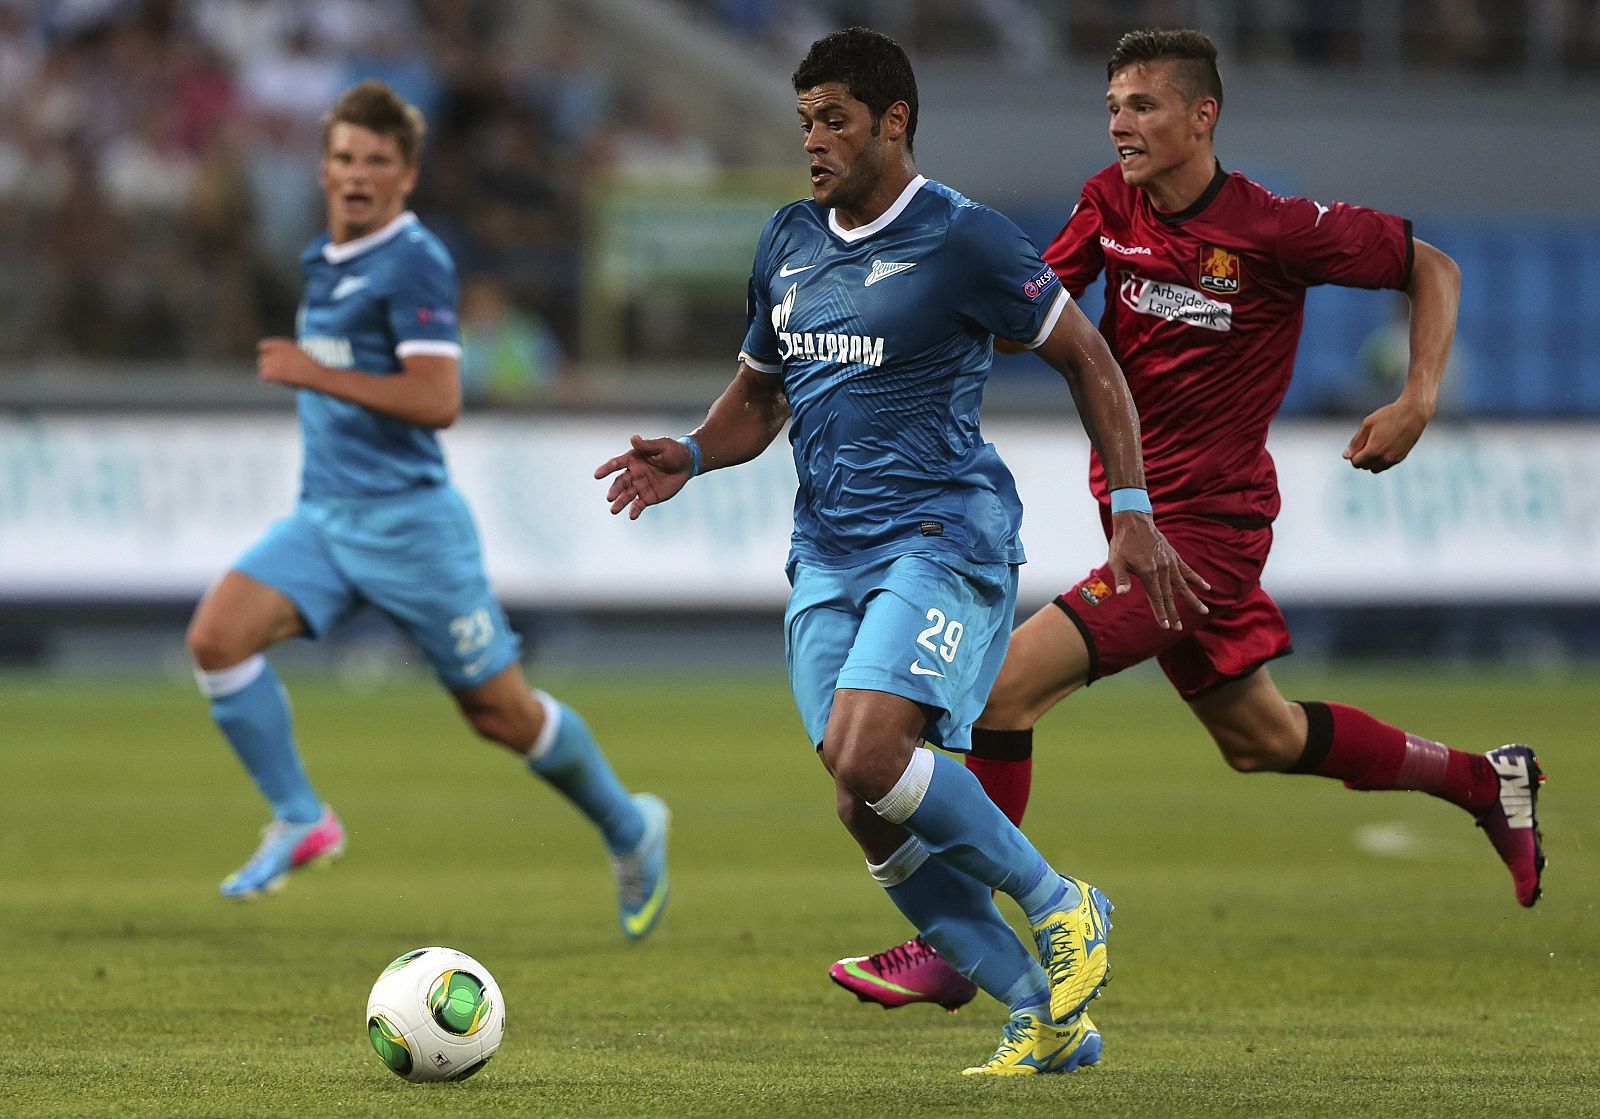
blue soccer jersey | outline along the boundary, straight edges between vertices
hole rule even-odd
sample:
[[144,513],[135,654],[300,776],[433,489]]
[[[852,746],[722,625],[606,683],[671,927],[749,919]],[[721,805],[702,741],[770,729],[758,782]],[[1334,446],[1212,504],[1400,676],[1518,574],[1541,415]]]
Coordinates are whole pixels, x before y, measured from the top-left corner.
[[[400,371],[402,358],[415,353],[459,357],[461,350],[456,312],[457,282],[453,262],[442,244],[408,211],[373,234],[337,245],[320,235],[301,256],[305,290],[297,319],[297,341],[320,364],[382,377]],[[380,415],[362,406],[307,388],[297,393],[303,445],[302,495],[306,498],[383,496],[443,483],[447,478],[442,449],[433,430]]]
[[979,429],[979,409],[997,335],[1037,347],[1047,336],[1070,299],[1027,239],[1009,219],[919,175],[879,220],[845,231],[830,212],[808,199],[786,206],[771,218],[758,243],[750,286],[750,322],[740,359],[762,373],[781,376],[792,414],[790,435],[798,477],[792,556],[803,562],[837,566],[914,550],[941,552],[979,562],[1023,562],[1019,530],[1022,510],[1011,474]]

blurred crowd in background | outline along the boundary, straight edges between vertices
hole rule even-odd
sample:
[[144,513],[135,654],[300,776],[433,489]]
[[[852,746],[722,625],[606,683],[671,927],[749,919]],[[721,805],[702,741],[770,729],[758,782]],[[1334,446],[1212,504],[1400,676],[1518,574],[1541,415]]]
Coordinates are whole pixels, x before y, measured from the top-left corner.
[[792,53],[846,20],[860,20],[893,34],[918,55],[1001,53],[1043,62],[1066,53],[1102,61],[1123,31],[1136,26],[1200,26],[1206,28],[1230,60],[1252,64],[1288,64],[1342,69],[1400,67],[1410,70],[1520,71],[1534,65],[1553,65],[1565,71],[1600,71],[1600,2],[1593,0],[1131,0],[768,0],[692,0],[693,5],[737,32]]
[[514,396],[561,380],[581,271],[582,184],[599,171],[652,165],[657,138],[640,131],[651,114],[628,86],[588,63],[583,29],[556,19],[519,20],[517,5],[448,0],[75,0],[0,4],[0,360],[11,368],[62,358],[201,364],[250,358],[261,334],[291,332],[299,291],[298,254],[322,224],[322,202],[315,177],[324,113],[342,90],[367,76],[384,79],[422,109],[430,125],[423,170],[413,205],[450,246],[462,274],[466,329],[481,332],[467,374],[476,397]]
[[[385,79],[425,112],[431,130],[413,206],[451,248],[462,275],[467,389],[476,401],[523,401],[577,394],[574,357],[582,359],[587,225],[597,183],[626,179],[693,189],[742,157],[715,128],[686,127],[683,107],[597,46],[577,3],[498,0],[0,0],[0,372],[132,362],[245,373],[260,335],[291,332],[299,287],[298,254],[323,219],[315,176],[323,114],[342,89],[367,76]],[[734,41],[791,61],[817,35],[856,19],[897,34],[916,55],[1063,52],[1099,63],[1121,30],[1143,24],[1200,24],[1214,29],[1229,59],[1310,67],[1447,67],[1467,72],[1535,69],[1550,60],[1565,74],[1600,66],[1600,0],[1365,0],[1340,5],[1301,0],[853,0],[654,0]],[[1393,381],[1394,347],[1383,336],[1362,359]]]

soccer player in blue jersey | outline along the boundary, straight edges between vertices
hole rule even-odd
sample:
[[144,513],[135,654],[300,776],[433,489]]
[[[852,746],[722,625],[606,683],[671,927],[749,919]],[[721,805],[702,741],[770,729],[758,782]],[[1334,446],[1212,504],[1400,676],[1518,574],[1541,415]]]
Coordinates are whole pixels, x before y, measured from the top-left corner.
[[[764,451],[788,420],[798,477],[786,628],[791,684],[807,734],[835,782],[839,815],[867,855],[869,871],[926,939],[1012,1012],[997,1051],[967,1074],[1008,1075],[1066,1071],[1100,1060],[1101,1039],[1084,1010],[1106,981],[1109,902],[1097,888],[1053,870],[964,767],[921,743],[963,752],[1003,657],[1015,607],[1021,511],[1012,477],[979,430],[978,409],[996,337],[1023,341],[1064,374],[1090,438],[1105,458],[1115,492],[1110,562],[1124,593],[1137,575],[1163,624],[1175,622],[1177,595],[1204,612],[1189,583],[1204,586],[1156,531],[1143,485],[1138,423],[1122,374],[1100,338],[1023,235],[1004,217],[917,173],[911,154],[918,116],[915,78],[903,49],[880,33],[856,27],[818,40],[792,76],[813,196],[777,211],[760,236],[750,287],[750,322],[735,379],[691,436],[632,440],[631,449],[599,466],[613,512],[642,510],[672,497],[700,472],[744,463]],[[992,901],[991,888],[1013,897],[1027,915],[1039,953],[1037,961],[1011,930]]]
[[318,637],[361,604],[383,611],[417,642],[475,732],[514,751],[594,823],[610,851],[618,884],[622,932],[637,940],[658,922],[667,896],[666,845],[669,815],[659,798],[625,791],[577,711],[523,682],[518,640],[489,588],[472,515],[448,477],[436,431],[453,423],[461,406],[455,267],[443,246],[404,206],[417,177],[424,127],[421,115],[381,82],[368,81],[345,92],[326,118],[320,178],[329,226],[302,254],[305,290],[294,340],[268,337],[259,344],[258,367],[262,380],[295,387],[305,455],[300,500],[204,595],[191,624],[187,639],[214,718],[273,810],[256,853],[220,887],[230,897],[251,896],[278,886],[292,869],[342,853],[344,826],[313,790],[299,759],[284,691],[262,651],[288,636]]

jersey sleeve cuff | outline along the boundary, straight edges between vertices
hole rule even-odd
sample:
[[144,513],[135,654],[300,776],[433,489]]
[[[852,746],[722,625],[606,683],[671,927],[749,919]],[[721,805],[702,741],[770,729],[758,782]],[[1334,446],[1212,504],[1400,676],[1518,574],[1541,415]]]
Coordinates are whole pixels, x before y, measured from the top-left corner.
[[1071,301],[1071,297],[1064,287],[1059,289],[1044,324],[1039,332],[1026,347],[1030,351],[1036,349],[1046,341],[1053,330],[1065,308]]
[[439,356],[460,359],[463,350],[459,343],[443,340],[418,340],[401,341],[395,348],[396,355],[401,358],[415,355],[424,356]]
[[758,360],[753,357],[747,352],[741,351],[738,359],[744,364],[758,372],[769,375],[776,375],[782,372],[781,363],[771,363]]

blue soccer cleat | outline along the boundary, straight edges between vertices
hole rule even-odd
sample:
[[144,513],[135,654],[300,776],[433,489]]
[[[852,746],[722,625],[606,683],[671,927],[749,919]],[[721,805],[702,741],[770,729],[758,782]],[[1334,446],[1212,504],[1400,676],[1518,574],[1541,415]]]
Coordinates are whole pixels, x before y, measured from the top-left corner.
[[662,916],[668,897],[667,844],[671,815],[664,802],[654,794],[636,794],[631,798],[645,818],[645,830],[636,848],[631,852],[611,858],[617,885],[620,925],[624,936],[631,940],[641,940],[653,931]]
[[261,842],[246,864],[221,884],[220,891],[224,897],[246,898],[279,889],[290,872],[308,865],[327,864],[344,853],[347,836],[342,824],[325,804],[321,816],[316,822],[301,824],[275,819],[263,829]]

